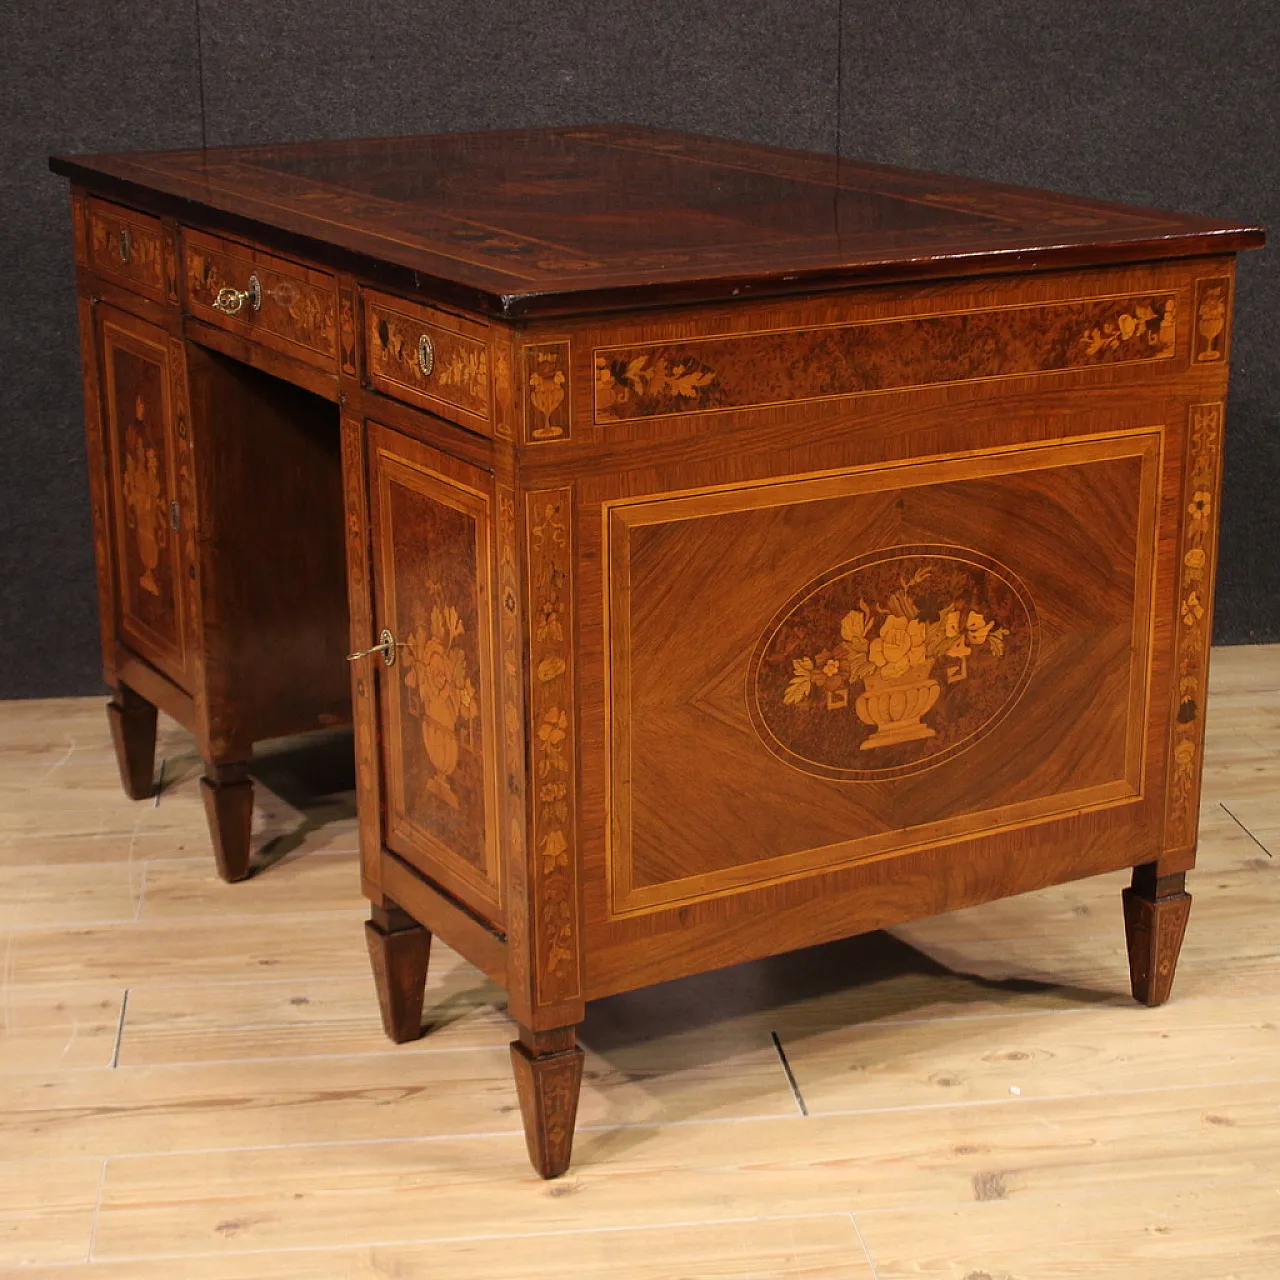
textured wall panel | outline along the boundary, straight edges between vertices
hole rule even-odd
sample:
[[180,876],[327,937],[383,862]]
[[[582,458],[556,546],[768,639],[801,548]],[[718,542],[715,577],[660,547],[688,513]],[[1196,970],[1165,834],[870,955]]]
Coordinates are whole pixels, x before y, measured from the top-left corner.
[[724,134],[783,145],[831,150],[835,142],[838,0],[738,0],[569,1],[451,0],[427,4],[374,5],[343,0],[202,0],[206,97],[210,144],[543,125],[618,120]]
[[1231,0],[1211,5],[1132,0],[1125,5],[1075,0],[1040,7],[1021,0],[918,0],[891,8],[861,0],[843,0],[841,150],[846,155],[1190,212],[1261,222],[1271,229],[1271,246],[1240,257],[1215,634],[1216,643],[1280,640],[1280,560],[1273,548],[1280,501],[1280,353],[1265,301],[1280,289],[1280,34],[1274,0]]
[[85,693],[101,688],[97,617],[80,399],[79,357],[67,183],[47,170],[46,156],[54,151],[117,150],[198,145],[201,138],[195,4],[151,4],[143,0],[65,0],[57,5],[42,6],[9,6],[0,89],[0,363],[4,371],[0,422],[0,697]]

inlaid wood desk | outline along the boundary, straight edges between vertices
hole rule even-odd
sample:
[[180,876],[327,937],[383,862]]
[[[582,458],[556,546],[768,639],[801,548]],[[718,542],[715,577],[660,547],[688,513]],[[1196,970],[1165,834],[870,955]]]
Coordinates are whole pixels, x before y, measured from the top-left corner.
[[156,706],[196,731],[220,868],[232,880],[246,870],[254,739],[342,721],[354,699],[363,887],[373,906],[367,933],[387,1031],[398,1041],[418,1035],[432,932],[505,985],[520,1030],[512,1054],[532,1161],[545,1177],[568,1166],[582,1061],[574,1033],[591,998],[1122,867],[1135,868],[1123,907],[1136,997],[1165,1000],[1190,907],[1183,877],[1194,861],[1235,252],[1263,242],[1257,228],[627,126],[54,160],[73,185],[90,465],[111,721],[129,794],[150,789]]

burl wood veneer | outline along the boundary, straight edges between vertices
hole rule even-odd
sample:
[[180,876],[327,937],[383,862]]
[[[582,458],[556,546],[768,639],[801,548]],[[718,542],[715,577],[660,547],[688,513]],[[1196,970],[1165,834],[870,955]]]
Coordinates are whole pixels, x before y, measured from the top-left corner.
[[[213,799],[242,797],[244,746],[270,701],[293,723],[333,712],[324,692],[339,665],[331,594],[311,609],[310,648],[277,665],[281,641],[345,538],[364,890],[374,906],[367,934],[388,1035],[417,1035],[432,932],[506,986],[520,1032],[511,1052],[531,1157],[543,1177],[568,1167],[582,1064],[573,1029],[595,997],[1126,866],[1135,868],[1123,908],[1137,999],[1167,999],[1190,902],[1183,878],[1194,862],[1235,252],[1263,242],[1255,227],[625,126],[56,160],[75,184],[82,267],[91,453],[113,724],[127,786],[137,793],[160,691],[187,688],[198,718],[239,728],[208,777]],[[99,261],[124,226],[161,229],[168,305],[155,303],[156,278]],[[321,491],[337,479],[319,435],[321,396],[339,405],[345,520]],[[193,523],[160,519],[185,484],[200,499]],[[298,449],[306,484],[277,475]]]

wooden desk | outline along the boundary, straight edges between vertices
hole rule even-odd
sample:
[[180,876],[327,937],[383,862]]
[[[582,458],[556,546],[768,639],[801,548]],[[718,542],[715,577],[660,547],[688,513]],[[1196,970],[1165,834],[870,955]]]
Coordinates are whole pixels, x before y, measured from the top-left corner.
[[338,540],[345,542],[364,890],[374,906],[367,932],[387,1030],[398,1041],[418,1035],[431,932],[505,985],[520,1032],[512,1057],[533,1163],[547,1177],[568,1166],[582,1059],[574,1029],[594,997],[1131,865],[1124,910],[1136,997],[1166,999],[1190,904],[1183,877],[1194,861],[1235,251],[1262,243],[1254,228],[673,133],[611,127],[55,160],[73,186],[106,668],[126,789],[148,789],[155,704],[196,729],[223,873],[244,873],[250,789],[243,770],[254,737],[340,719],[346,670]]

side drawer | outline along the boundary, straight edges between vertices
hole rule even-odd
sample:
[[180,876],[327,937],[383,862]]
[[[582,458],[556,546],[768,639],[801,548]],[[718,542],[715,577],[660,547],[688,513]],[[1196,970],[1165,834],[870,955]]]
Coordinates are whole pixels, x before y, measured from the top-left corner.
[[185,230],[183,246],[187,309],[192,316],[296,359],[337,372],[337,291],[335,278],[331,274],[271,255],[258,249],[193,230]]
[[94,271],[160,303],[166,302],[163,250],[164,233],[160,222],[153,217],[91,197],[87,202],[87,235],[89,264]]
[[430,411],[484,435],[492,435],[492,408],[490,331],[486,324],[412,302],[371,291],[364,291],[365,368],[370,385],[381,392]]

